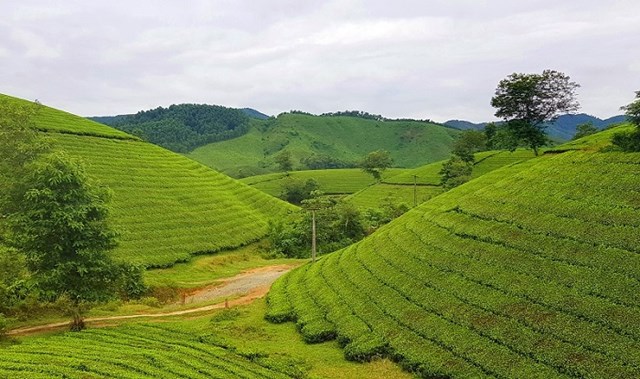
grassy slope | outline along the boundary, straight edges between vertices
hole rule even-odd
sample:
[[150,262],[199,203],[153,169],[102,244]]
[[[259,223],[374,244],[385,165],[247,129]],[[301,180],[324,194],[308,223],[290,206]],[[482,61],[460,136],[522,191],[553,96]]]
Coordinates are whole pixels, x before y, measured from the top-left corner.
[[323,117],[293,114],[285,114],[278,117],[273,124],[254,120],[251,130],[244,136],[230,140],[218,142],[201,147],[188,154],[189,157],[233,176],[248,176],[276,171],[273,157],[283,149],[291,152],[294,168],[300,166],[300,159],[315,153],[327,154],[343,161],[355,162],[371,151],[382,149],[390,151],[397,167],[413,167],[445,158],[449,153],[451,144],[459,131],[432,124],[417,122],[397,122],[393,121],[381,122],[350,117]]
[[[269,295],[269,318],[279,321],[295,319],[304,337],[310,341],[337,337],[350,357],[358,360],[377,353],[394,357],[405,367],[423,376],[530,378],[565,378],[569,377],[620,378],[640,377],[640,191],[640,155],[591,150],[546,156],[496,170],[421,205],[356,245],[326,256],[314,265],[305,265],[277,281]],[[580,142],[584,147],[603,138],[598,136]]]
[[[412,206],[414,202],[414,176],[415,174],[417,204],[420,204],[444,192],[440,185],[440,171],[445,161],[440,161],[412,169],[408,169],[386,178],[381,183],[367,187],[346,198],[360,208],[377,208],[383,203],[389,201],[406,204]],[[533,153],[529,150],[518,150],[514,152],[502,151],[492,151],[476,153],[476,160],[471,177],[476,178],[504,166],[518,164],[534,157]]]
[[157,323],[126,321],[119,321],[119,326],[72,333],[59,333],[52,335],[21,337],[19,344],[3,346],[0,342],[0,378],[150,378],[286,378],[290,377],[314,379],[324,378],[365,379],[410,378],[408,374],[401,372],[398,366],[387,360],[379,360],[366,364],[358,364],[344,360],[341,351],[335,342],[313,345],[305,344],[293,325],[272,325],[264,320],[265,303],[262,299],[248,306],[217,311],[212,315],[193,316],[183,319],[177,317],[163,318]]
[[[170,265],[177,261],[186,261],[193,253],[210,252],[245,245],[264,236],[269,218],[282,216],[293,207],[191,160],[148,143],[139,141],[103,125],[44,106],[39,112],[35,121],[38,128],[65,132],[48,132],[48,136],[55,146],[84,161],[89,174],[101,183],[109,186],[113,192],[111,220],[113,225],[121,234],[119,247],[112,252],[115,257],[154,266]],[[22,100],[9,98],[17,103]]]
[[176,326],[145,324],[123,326],[118,328],[86,330],[80,333],[69,333],[43,338],[30,339],[19,345],[2,350],[2,359],[0,363],[0,377],[23,378],[106,378],[110,377],[127,378],[181,378],[190,377],[209,378],[213,377],[222,378],[232,377],[245,378],[292,378],[293,376],[278,370],[274,362],[252,360],[227,347],[210,336],[197,337]]
[[[318,182],[320,191],[332,195],[338,195],[351,194],[375,183],[375,181],[371,175],[364,172],[360,169],[353,168],[351,169],[337,169],[315,170],[293,171],[287,174],[279,173],[266,174],[244,178],[240,180],[242,182],[269,194],[273,196],[279,196],[282,190],[283,185],[289,177],[303,180],[314,179]],[[407,169],[390,168],[383,173],[383,178],[390,178],[403,172]]]

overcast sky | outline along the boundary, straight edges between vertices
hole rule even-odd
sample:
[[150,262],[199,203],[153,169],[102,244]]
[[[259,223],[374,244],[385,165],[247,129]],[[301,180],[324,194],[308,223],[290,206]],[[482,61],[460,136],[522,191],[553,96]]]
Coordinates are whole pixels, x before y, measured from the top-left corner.
[[392,117],[429,118],[441,122],[449,119],[492,120],[494,111],[489,102],[499,80],[514,72],[537,73],[548,68],[564,72],[581,85],[578,95],[582,111],[602,118],[621,113],[619,107],[630,102],[640,87],[640,1],[636,0],[483,0],[339,0],[335,1],[259,0],[178,1],[174,0],[91,0],[0,0],[0,92],[32,100],[82,115],[115,115],[184,102],[254,108],[271,115],[294,109],[315,113],[357,109]]

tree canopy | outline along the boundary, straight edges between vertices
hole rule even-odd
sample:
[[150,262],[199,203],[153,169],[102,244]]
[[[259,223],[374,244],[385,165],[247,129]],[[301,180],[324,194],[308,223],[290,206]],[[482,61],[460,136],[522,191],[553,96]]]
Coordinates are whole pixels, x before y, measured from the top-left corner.
[[620,108],[624,110],[628,120],[633,124],[640,128],[640,91],[636,91],[636,96],[635,100],[631,103]]
[[[43,300],[54,300],[64,296],[72,302],[74,315],[74,326],[80,327],[80,303],[110,300],[125,291],[128,297],[139,297],[144,289],[139,268],[114,262],[107,255],[108,250],[116,246],[115,234],[107,224],[109,190],[93,182],[86,174],[82,165],[61,152],[51,152],[48,144],[33,128],[32,117],[37,111],[37,105],[24,107],[0,102],[0,151],[3,155],[0,168],[0,267],[3,278],[0,282],[0,298],[7,299],[8,294],[25,276],[29,279],[28,292]],[[29,275],[23,275],[26,268]]]
[[377,181],[381,181],[382,173],[388,168],[390,168],[393,163],[393,159],[391,157],[389,152],[385,150],[378,150],[369,153],[365,156],[360,165],[361,169],[365,172],[372,175]]
[[237,137],[247,132],[249,127],[249,118],[245,113],[238,109],[212,105],[190,104],[182,104],[178,105],[172,105],[167,108],[160,107],[151,110],[141,111],[136,114],[119,117],[113,121],[112,126],[137,136],[145,140],[177,152],[188,152],[199,146],[214,142]]
[[491,102],[492,106],[497,109],[495,115],[505,120],[507,130],[519,140],[523,141],[538,154],[538,149],[546,144],[547,140],[545,130],[549,122],[553,121],[563,114],[574,112],[579,109],[579,104],[576,100],[576,90],[580,87],[577,83],[570,81],[570,77],[560,72],[552,70],[546,70],[541,74],[534,74],[514,73],[500,81]]
[[625,113],[629,121],[636,126],[636,131],[616,133],[613,137],[612,142],[624,151],[632,152],[636,152],[640,151],[640,91],[636,91],[636,99],[631,103],[625,106],[621,107],[621,109],[626,111]]
[[598,130],[591,122],[586,122],[588,123],[583,123],[578,125],[576,128],[576,132],[573,138],[573,140],[575,140],[595,133],[599,131]]

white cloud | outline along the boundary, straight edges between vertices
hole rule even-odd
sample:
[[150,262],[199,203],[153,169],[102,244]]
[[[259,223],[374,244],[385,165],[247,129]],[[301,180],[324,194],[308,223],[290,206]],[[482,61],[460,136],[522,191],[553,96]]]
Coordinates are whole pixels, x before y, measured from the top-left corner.
[[273,115],[292,108],[318,112],[357,108],[394,117],[415,117],[436,119],[463,118],[478,121],[492,119],[493,110],[488,103],[498,81],[512,72],[539,72],[548,67],[565,72],[581,84],[580,97],[584,111],[603,117],[613,115],[639,88],[640,53],[637,48],[639,2],[621,1],[570,0],[566,1],[536,0],[524,2],[503,1],[437,0],[426,2],[419,0],[342,0],[322,1],[276,0],[265,2],[242,0],[195,0],[190,2],[141,0],[134,3],[122,0],[83,2],[79,0],[52,3],[40,0],[0,3],[0,55],[3,59],[0,81],[14,95],[38,99],[80,114],[118,114],[179,102],[202,102],[236,106],[250,106]]

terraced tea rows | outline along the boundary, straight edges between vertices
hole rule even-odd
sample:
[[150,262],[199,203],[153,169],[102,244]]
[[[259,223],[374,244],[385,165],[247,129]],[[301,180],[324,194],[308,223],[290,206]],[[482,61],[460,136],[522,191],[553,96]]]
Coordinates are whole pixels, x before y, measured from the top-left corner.
[[91,121],[76,115],[75,115],[40,104],[37,105],[28,101],[2,94],[0,94],[0,101],[18,105],[31,105],[36,106],[37,112],[37,126],[40,130],[87,135],[102,136],[123,139],[139,140],[138,138],[96,122]]
[[[144,264],[148,266],[169,266],[176,262],[189,260],[190,255],[246,245],[266,235],[269,218],[282,217],[294,207],[182,156],[139,140],[116,130],[51,108],[40,108],[35,119],[36,126],[43,130],[50,130],[47,134],[54,146],[83,161],[90,176],[109,187],[113,192],[110,221],[120,234],[119,245],[113,252],[115,257]],[[6,97],[8,101],[28,103],[22,100]]]
[[221,249],[240,246],[261,238],[267,232],[267,218],[285,214],[291,207],[280,201],[181,156],[146,143],[65,134],[51,135],[54,142],[72,155],[83,159],[87,166],[88,173],[110,187],[114,191],[112,216],[113,224],[121,233],[120,245],[114,252],[116,257],[144,263],[153,266],[161,266],[188,259],[192,253],[217,251]]
[[640,154],[602,153],[573,151],[528,161],[491,172],[478,179],[431,200],[383,228],[362,242],[330,255],[312,265],[303,266],[276,282],[270,294],[268,318],[274,321],[296,320],[304,338],[311,342],[335,338],[344,346],[347,358],[363,361],[379,355],[389,356],[423,377],[572,378],[640,378]]
[[[375,181],[371,175],[364,172],[361,169],[353,168],[351,169],[336,169],[293,171],[286,174],[282,173],[268,174],[249,177],[240,179],[240,181],[269,194],[273,196],[279,196],[282,190],[284,183],[290,178],[304,180],[313,179],[317,181],[322,192],[332,195],[344,195],[354,193],[375,183]],[[405,169],[393,168],[386,170],[383,174],[383,178],[389,178],[405,171]]]
[[214,338],[198,337],[170,326],[148,325],[132,325],[109,329],[96,329],[75,333],[28,339],[17,345],[2,349],[0,363],[0,378],[148,378],[291,378],[266,362],[255,359],[251,360],[222,345],[217,345]]
[[[378,208],[383,204],[390,201],[397,204],[402,203],[412,207],[414,200],[414,183],[416,184],[415,195],[418,205],[444,192],[440,185],[441,178],[439,173],[445,161],[440,161],[414,169],[410,169],[394,172],[397,174],[387,176],[382,183],[367,187],[347,197],[348,201],[363,209],[370,208]],[[516,150],[515,152],[501,151],[494,151],[482,152],[475,155],[476,160],[471,177],[476,178],[501,167],[521,163],[534,157],[533,152],[526,150]]]

